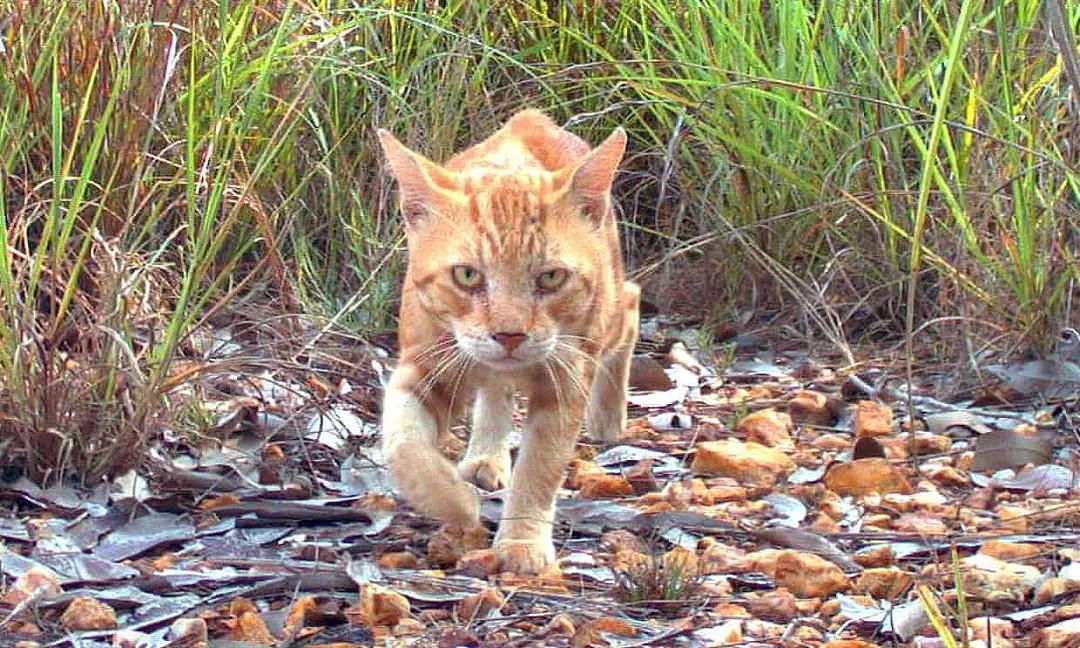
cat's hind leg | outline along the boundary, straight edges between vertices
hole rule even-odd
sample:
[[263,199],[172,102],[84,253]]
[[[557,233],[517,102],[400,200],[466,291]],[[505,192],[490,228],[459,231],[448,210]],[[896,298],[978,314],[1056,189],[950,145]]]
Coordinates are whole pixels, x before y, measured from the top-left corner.
[[640,289],[636,284],[628,282],[624,284],[623,296],[620,303],[624,318],[619,337],[614,346],[603,354],[591,388],[586,419],[586,435],[594,441],[609,442],[618,440],[626,425],[626,403],[632,354],[638,337]]
[[461,478],[487,490],[497,490],[510,485],[511,459],[508,439],[513,426],[513,388],[507,385],[482,385],[478,388],[473,410],[470,437],[465,456],[457,467],[457,473]]

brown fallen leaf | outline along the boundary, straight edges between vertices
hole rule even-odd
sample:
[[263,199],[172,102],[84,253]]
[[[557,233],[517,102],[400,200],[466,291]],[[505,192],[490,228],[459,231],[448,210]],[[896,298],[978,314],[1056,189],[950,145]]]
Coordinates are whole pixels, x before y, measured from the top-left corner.
[[865,458],[845,463],[835,464],[829,468],[824,477],[825,486],[830,490],[840,495],[858,496],[873,493],[910,493],[912,489],[902,471],[884,459],[876,458]]
[[665,391],[671,389],[675,386],[673,382],[664,371],[663,367],[656,359],[648,355],[637,354],[632,357],[630,371],[629,388],[636,391]]
[[1034,436],[1019,434],[1012,430],[995,430],[979,437],[976,442],[975,453],[971,470],[977,472],[992,472],[1007,468],[1014,468],[1028,464],[1038,465],[1048,463],[1052,455],[1053,445],[1051,440],[1042,436]]

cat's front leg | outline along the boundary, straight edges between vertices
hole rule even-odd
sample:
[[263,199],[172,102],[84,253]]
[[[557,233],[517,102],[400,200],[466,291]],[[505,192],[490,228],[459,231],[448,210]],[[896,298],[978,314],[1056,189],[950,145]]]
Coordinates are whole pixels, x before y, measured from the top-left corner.
[[586,398],[582,390],[571,386],[588,382],[579,377],[574,380],[567,379],[556,389],[552,384],[544,384],[530,394],[529,407],[523,438],[512,474],[510,491],[494,544],[500,569],[523,574],[537,574],[555,560],[555,550],[552,539],[557,491],[563,482],[565,470],[572,456],[585,413]]
[[436,390],[429,390],[426,401],[419,398],[418,391],[425,375],[421,368],[403,361],[392,374],[383,399],[382,418],[383,452],[391,475],[407,500],[422,511],[451,523],[469,527],[479,523],[479,507],[477,494],[471,486],[460,479],[453,466],[438,448],[439,433],[449,420],[448,405]]
[[510,484],[511,462],[508,438],[513,426],[513,391],[510,385],[482,384],[478,387],[476,401],[474,405],[469,443],[464,457],[457,467],[458,476],[487,490],[495,490],[506,487]]

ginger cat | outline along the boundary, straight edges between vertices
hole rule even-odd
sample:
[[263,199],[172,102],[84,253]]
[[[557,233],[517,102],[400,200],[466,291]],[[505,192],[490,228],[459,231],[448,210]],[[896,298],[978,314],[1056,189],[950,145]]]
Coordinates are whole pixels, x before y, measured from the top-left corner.
[[[383,448],[392,476],[407,499],[422,511],[457,525],[478,525],[478,493],[466,480],[486,489],[511,488],[493,545],[501,570],[536,574],[556,558],[552,537],[556,497],[583,422],[590,437],[613,441],[623,430],[630,358],[638,333],[639,286],[625,281],[610,188],[627,139],[620,128],[594,149],[534,109],[517,113],[493,136],[439,165],[406,148],[388,132],[379,130],[382,147],[399,187],[400,210],[407,226],[408,265],[403,287],[398,332],[401,357],[385,393],[382,416]],[[471,436],[464,458],[456,468],[438,451],[437,443],[474,395]],[[513,473],[508,442],[515,389],[527,395],[529,410]]]

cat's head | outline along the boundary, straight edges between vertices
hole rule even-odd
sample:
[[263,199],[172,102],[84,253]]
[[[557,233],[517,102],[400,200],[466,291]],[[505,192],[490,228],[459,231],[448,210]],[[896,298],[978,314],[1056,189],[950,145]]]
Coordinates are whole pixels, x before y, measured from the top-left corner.
[[[603,289],[613,281],[620,263],[610,192],[612,180],[625,148],[626,134],[619,128],[604,142],[564,169],[548,170],[528,162],[536,159],[513,137],[499,145],[499,166],[479,162],[454,172],[406,148],[386,130],[378,133],[391,170],[398,183],[400,209],[405,221],[408,242],[410,275],[420,305],[454,337],[458,348],[471,359],[496,369],[513,369],[544,361],[559,347],[575,346],[596,318]],[[520,165],[515,164],[514,155],[521,154]]]

